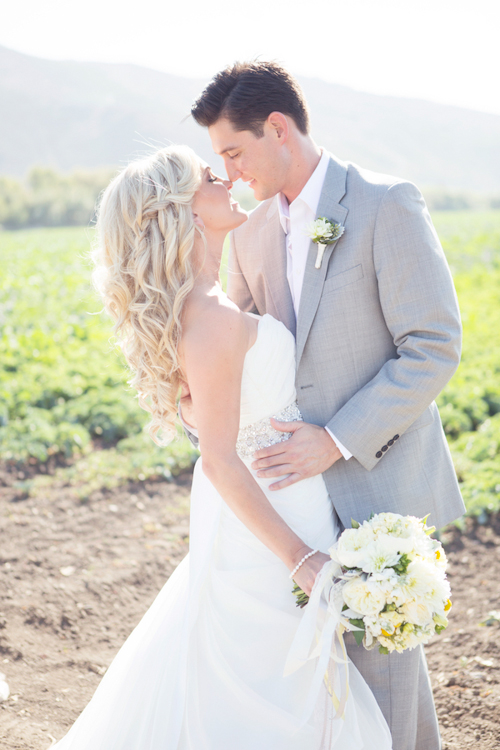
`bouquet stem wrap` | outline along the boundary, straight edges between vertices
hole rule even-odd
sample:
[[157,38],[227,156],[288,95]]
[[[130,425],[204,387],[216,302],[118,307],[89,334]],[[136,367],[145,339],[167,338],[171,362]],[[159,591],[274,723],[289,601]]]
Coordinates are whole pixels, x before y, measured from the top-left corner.
[[[341,567],[333,560],[324,565],[317,577],[302,619],[296,633],[286,661],[284,673],[285,677],[300,669],[308,660],[317,659],[316,669],[300,720],[301,728],[308,721],[314,709],[322,684],[327,688],[335,710],[335,719],[343,718],[349,691],[348,659],[343,639],[344,628],[341,612],[343,603],[341,591],[342,582],[333,583],[334,579],[341,574]],[[333,680],[328,670],[330,660],[335,660],[336,666]]]

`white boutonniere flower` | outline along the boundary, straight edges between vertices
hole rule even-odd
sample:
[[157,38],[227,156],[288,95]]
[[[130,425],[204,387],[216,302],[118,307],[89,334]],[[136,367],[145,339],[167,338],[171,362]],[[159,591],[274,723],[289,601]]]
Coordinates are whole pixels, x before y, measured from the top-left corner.
[[319,217],[306,228],[306,233],[314,243],[318,245],[318,249],[315,267],[317,270],[321,267],[323,256],[327,245],[333,243],[343,235],[344,231],[344,227],[340,224],[331,221],[323,217]]

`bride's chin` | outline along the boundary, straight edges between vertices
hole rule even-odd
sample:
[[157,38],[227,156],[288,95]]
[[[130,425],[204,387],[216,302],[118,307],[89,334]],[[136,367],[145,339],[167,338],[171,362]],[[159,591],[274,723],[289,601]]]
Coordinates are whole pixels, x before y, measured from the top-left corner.
[[226,230],[228,232],[238,227],[248,220],[249,217],[247,212],[242,209],[238,205],[238,209],[233,211],[230,224]]
[[239,206],[238,209],[235,213],[236,219],[237,217],[237,222],[236,226],[238,226],[242,224],[248,220],[249,216],[248,212],[247,212]]

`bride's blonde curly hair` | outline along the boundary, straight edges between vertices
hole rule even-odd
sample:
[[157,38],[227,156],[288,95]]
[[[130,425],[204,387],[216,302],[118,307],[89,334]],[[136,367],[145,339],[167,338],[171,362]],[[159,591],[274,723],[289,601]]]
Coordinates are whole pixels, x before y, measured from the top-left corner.
[[103,194],[98,212],[96,244],[93,251],[95,265],[94,282],[105,303],[105,308],[115,321],[114,331],[134,375],[130,383],[137,391],[140,406],[153,416],[147,428],[156,444],[165,445],[175,436],[176,401],[182,378],[182,373],[177,351],[181,333],[181,314],[184,302],[194,286],[194,271],[192,265],[192,252],[196,230],[191,205],[202,180],[202,162],[189,147],[172,146],[160,150],[150,157],[131,163],[112,181]]

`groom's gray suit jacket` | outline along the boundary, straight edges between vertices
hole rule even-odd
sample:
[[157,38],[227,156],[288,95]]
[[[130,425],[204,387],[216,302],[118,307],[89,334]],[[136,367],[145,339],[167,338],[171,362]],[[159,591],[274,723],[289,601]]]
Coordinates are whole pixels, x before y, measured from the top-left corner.
[[352,518],[362,522],[372,512],[388,511],[430,517],[429,522],[440,528],[463,513],[464,507],[437,408],[434,400],[457,369],[460,357],[461,327],[457,300],[449,268],[421,194],[413,184],[365,170],[331,157],[317,213],[345,226],[345,233],[335,244],[327,246],[320,270],[315,268],[317,246],[310,244],[297,323],[287,280],[285,237],[280,222],[276,197],[259,204],[246,223],[232,233],[227,294],[242,310],[273,314],[296,335],[297,353],[296,398],[304,420],[328,428],[354,455],[349,461],[339,460],[323,474],[338,516],[347,528]]

